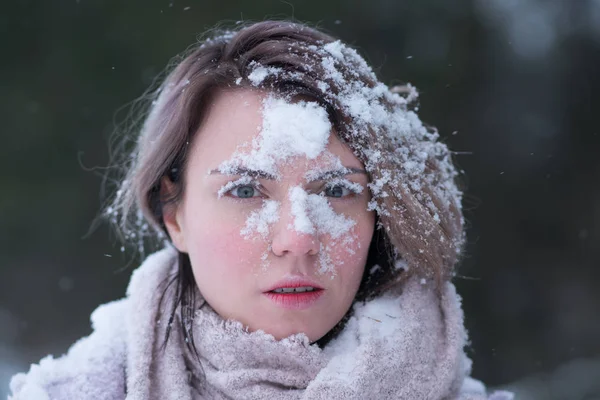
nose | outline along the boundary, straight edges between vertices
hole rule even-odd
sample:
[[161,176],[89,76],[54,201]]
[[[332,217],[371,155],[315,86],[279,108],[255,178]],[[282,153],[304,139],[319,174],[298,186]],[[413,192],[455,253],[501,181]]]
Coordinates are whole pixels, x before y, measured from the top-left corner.
[[303,255],[315,255],[319,253],[320,247],[320,243],[318,239],[318,235],[315,228],[314,233],[309,233],[298,231],[294,226],[294,217],[291,212],[291,207],[288,201],[286,206],[282,204],[280,211],[281,211],[279,220],[273,228],[272,233],[273,234],[271,247],[273,253],[277,256],[283,256],[287,254],[300,256]]

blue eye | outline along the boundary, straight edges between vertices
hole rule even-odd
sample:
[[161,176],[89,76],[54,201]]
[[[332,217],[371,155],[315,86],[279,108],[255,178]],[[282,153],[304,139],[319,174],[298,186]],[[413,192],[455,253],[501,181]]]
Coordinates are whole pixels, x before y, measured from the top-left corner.
[[326,187],[325,191],[325,195],[329,197],[340,198],[346,196],[352,192],[347,188],[341,185],[334,185],[332,186]]
[[242,198],[250,198],[257,197],[259,194],[258,190],[253,186],[251,185],[241,185],[237,187],[236,187],[229,191],[229,192],[233,197]]

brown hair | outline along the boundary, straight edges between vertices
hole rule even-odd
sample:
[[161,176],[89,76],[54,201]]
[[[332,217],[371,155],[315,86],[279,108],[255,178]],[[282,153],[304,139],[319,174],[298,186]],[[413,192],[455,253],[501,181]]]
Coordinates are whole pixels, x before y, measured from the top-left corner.
[[[385,111],[401,111],[412,118],[402,135],[395,134],[389,126],[376,130],[367,124],[366,132],[356,135],[357,117],[336,96],[347,82],[359,82],[367,88],[378,90],[381,86],[364,61],[353,50],[345,48],[346,62],[333,58],[338,77],[325,68],[323,47],[336,41],[333,37],[301,24],[281,21],[265,21],[239,28],[234,32],[216,32],[176,60],[174,67],[157,89],[152,89],[144,99],[151,100],[135,149],[125,164],[126,175],[107,212],[111,220],[116,223],[126,239],[141,241],[144,236],[168,237],[162,218],[163,207],[169,203],[178,203],[185,186],[184,175],[188,150],[201,123],[212,95],[218,90],[254,87],[287,95],[307,97],[321,104],[327,111],[337,134],[366,165],[374,197],[373,208],[377,210],[377,229],[373,237],[363,280],[356,299],[363,299],[399,285],[406,277],[416,274],[432,279],[437,285],[449,279],[459,256],[464,238],[460,196],[454,182],[456,172],[450,161],[450,153],[444,144],[438,143],[435,131],[427,131],[413,119],[407,99],[386,88],[378,97],[377,102]],[[188,256],[180,254],[177,302],[189,303],[194,283]],[[165,176],[175,184],[176,190],[167,198],[161,196],[161,180]],[[268,74],[259,82],[254,81],[252,73],[258,69],[282,72]],[[409,167],[410,157],[421,157],[423,168],[417,172]],[[422,152],[419,146],[426,141],[432,151]],[[409,97],[415,92],[407,86]],[[402,259],[402,268],[395,263]]]

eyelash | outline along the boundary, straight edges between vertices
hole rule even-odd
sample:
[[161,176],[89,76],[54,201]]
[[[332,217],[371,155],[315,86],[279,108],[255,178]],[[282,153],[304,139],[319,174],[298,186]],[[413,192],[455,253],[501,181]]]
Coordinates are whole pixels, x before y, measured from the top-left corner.
[[229,189],[226,193],[227,194],[235,200],[238,201],[246,201],[255,199],[258,197],[264,197],[262,196],[255,196],[248,198],[244,198],[237,196],[230,195],[230,193],[239,188],[248,186],[253,188],[261,194],[265,194],[261,191],[262,185],[259,183],[255,181],[250,182],[246,183],[241,183],[237,184]]
[[355,196],[360,194],[363,192],[363,188],[360,184],[352,182],[346,179],[338,178],[326,183],[323,187],[324,190],[331,189],[337,186],[341,186],[342,188],[346,189],[350,192],[348,196],[344,196],[343,198],[350,196]]
[[[246,179],[241,179],[237,181],[230,182],[219,191],[220,197],[225,194],[237,201],[246,201],[258,198],[264,196],[256,196],[245,198],[231,195],[231,192],[239,188],[248,186],[252,187],[260,193],[263,194],[263,187],[259,182]],[[323,185],[320,189],[319,193],[323,193],[327,190],[339,186],[349,191],[350,192],[346,196],[338,197],[329,196],[329,198],[341,200],[353,197],[362,193],[362,185],[343,179],[336,179]],[[227,186],[227,190],[223,189]]]

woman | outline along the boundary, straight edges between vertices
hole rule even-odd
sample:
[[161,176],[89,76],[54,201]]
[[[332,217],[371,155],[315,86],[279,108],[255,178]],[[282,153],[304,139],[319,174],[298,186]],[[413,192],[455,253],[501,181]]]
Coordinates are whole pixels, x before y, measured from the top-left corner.
[[[417,95],[411,87],[391,89],[379,82],[366,62],[353,50],[329,36],[301,24],[268,21],[215,35],[190,51],[152,94],[150,107],[125,176],[107,213],[127,239],[141,246],[147,237],[159,238],[166,248],[150,256],[132,275],[126,298],[100,307],[92,314],[94,332],[74,345],[65,356],[54,360],[50,355],[11,381],[12,399],[288,399],[488,399],[482,384],[469,378],[470,362],[463,349],[467,342],[459,299],[450,280],[464,241],[461,195],[455,184],[456,173],[446,146],[438,142],[436,133],[426,129],[408,105]],[[511,399],[504,391],[488,398]]]

